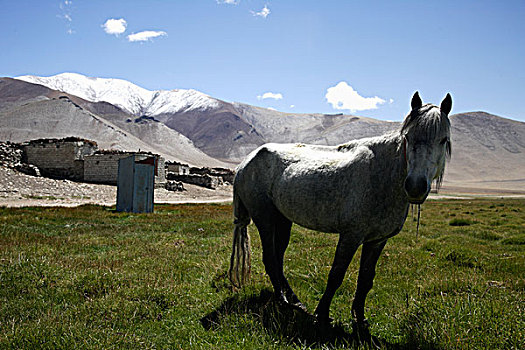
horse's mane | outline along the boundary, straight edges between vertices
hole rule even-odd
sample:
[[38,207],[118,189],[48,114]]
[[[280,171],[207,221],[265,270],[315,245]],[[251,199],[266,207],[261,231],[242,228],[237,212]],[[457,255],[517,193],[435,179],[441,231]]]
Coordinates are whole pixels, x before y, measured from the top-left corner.
[[432,104],[424,104],[421,108],[412,110],[403,122],[401,129],[401,134],[404,135],[415,133],[415,135],[420,135],[425,139],[435,139],[436,136],[444,131],[448,133],[450,129],[450,122],[447,116],[441,113],[441,111],[439,107]]

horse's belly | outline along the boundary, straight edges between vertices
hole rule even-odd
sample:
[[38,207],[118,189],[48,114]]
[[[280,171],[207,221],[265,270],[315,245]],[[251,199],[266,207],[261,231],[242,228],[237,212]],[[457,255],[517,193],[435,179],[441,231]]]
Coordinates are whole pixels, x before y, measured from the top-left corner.
[[[283,184],[281,190],[277,190],[273,195],[274,204],[283,215],[293,222],[301,226],[311,229],[323,232],[341,232],[345,214],[342,212],[345,200],[344,194],[340,192],[337,186],[332,187],[320,186],[313,182],[308,181],[300,182],[297,181],[293,183]],[[344,223],[347,225],[352,223]]]
[[319,217],[312,215],[300,215],[289,213],[283,213],[288,219],[297,224],[305,228],[317,231],[329,233],[337,233],[341,232],[340,228],[335,220],[327,220],[326,217]]
[[406,217],[407,206],[390,193],[386,197],[379,193],[373,196],[363,189],[371,185],[361,179],[358,186],[352,186],[352,190],[347,189],[348,185],[343,182],[333,181],[334,186],[329,186],[312,181],[303,179],[302,181],[284,182],[277,186],[273,196],[274,203],[280,212],[291,221],[301,226],[318,231],[339,233],[350,232],[363,235],[365,241],[380,239],[391,235],[402,227]]
[[407,209],[403,207],[393,208],[392,213],[379,212],[365,207],[360,207],[348,208],[344,206],[337,208],[316,203],[316,205],[310,206],[301,205],[293,207],[286,205],[276,205],[279,211],[291,221],[303,227],[321,232],[334,233],[350,233],[363,236],[363,242],[379,240],[397,234],[402,228],[406,218]]

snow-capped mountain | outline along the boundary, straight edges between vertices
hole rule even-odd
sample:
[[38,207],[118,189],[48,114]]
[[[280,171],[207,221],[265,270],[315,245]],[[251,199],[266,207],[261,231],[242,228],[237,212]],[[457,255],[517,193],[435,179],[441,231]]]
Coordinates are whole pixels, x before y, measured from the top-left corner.
[[150,91],[125,80],[117,79],[94,78],[75,73],[63,73],[54,76],[44,77],[29,75],[16,77],[16,79],[45,86],[51,89],[60,91],[77,96],[92,102],[108,102],[134,115],[143,115],[152,116],[160,114],[196,110],[208,110],[219,106],[220,101],[193,89],[187,90],[183,89]]

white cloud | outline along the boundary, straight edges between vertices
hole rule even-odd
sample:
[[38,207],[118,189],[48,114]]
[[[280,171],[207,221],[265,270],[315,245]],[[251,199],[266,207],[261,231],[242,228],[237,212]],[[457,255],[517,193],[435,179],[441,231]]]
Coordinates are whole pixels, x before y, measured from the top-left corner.
[[73,19],[71,14],[72,6],[72,1],[68,0],[64,1],[61,1],[59,5],[60,11],[61,9],[61,14],[57,15],[57,17],[66,20],[67,25],[65,26],[67,27],[66,32],[69,34],[73,34],[76,32],[72,29],[72,25]]
[[60,2],[59,7],[63,10],[67,7],[71,5],[72,5],[72,1],[66,0],[67,1]]
[[280,93],[266,92],[262,95],[258,95],[257,98],[259,100],[268,99],[281,100],[283,97],[284,96]]
[[293,104],[289,106],[291,107],[289,108],[295,108],[295,105]]
[[330,103],[334,109],[343,110],[348,110],[352,113],[358,111],[374,109],[378,109],[378,105],[385,103],[385,100],[378,97],[362,97],[350,86],[346,82],[342,81],[335,86],[328,88],[325,97],[328,103]]
[[167,35],[167,33],[163,31],[141,31],[143,32],[134,33],[127,36],[128,41],[132,42],[141,41],[148,41],[154,38]]
[[257,16],[259,17],[266,18],[271,12],[267,5],[266,4],[262,10],[258,12],[252,11],[251,12],[253,16]]
[[127,21],[122,18],[118,19],[108,19],[102,26],[107,34],[111,34],[117,36],[125,32],[127,25]]
[[236,5],[241,1],[239,0],[217,0],[215,1],[219,4],[229,4]]

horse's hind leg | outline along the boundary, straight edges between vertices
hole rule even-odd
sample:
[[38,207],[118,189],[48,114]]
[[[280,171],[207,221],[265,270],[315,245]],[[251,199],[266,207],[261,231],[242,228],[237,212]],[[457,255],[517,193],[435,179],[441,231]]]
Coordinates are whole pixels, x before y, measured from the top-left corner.
[[276,244],[276,240],[277,230],[280,213],[272,206],[259,212],[259,214],[252,217],[254,223],[258,229],[261,240],[263,251],[263,263],[265,267],[265,270],[269,277],[276,295],[279,300],[286,301],[283,291],[282,278],[282,263],[279,262],[278,255],[278,248]]
[[268,204],[264,210],[259,211],[259,215],[254,216],[253,220],[260,234],[263,250],[263,262],[267,273],[274,288],[275,293],[278,299],[282,301],[304,309],[304,307],[292,290],[283,273],[284,254],[289,242],[292,222],[282,215],[272,204]]
[[283,267],[284,263],[284,255],[289,243],[290,237],[291,232],[292,222],[279,213],[278,218],[276,221],[275,241],[276,249],[276,254],[278,261],[278,270],[280,274],[282,288],[288,303],[293,305],[306,311],[306,308],[300,301],[293,291],[284,275]]

